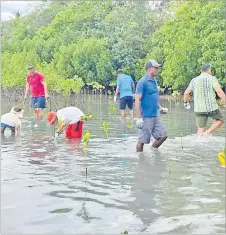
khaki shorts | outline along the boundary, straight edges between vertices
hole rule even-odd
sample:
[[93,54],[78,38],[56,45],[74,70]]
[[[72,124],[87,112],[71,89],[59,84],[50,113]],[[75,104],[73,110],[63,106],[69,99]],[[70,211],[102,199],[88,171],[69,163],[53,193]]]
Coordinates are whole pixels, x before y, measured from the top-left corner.
[[203,113],[197,112],[195,113],[196,119],[196,124],[198,128],[203,128],[205,127],[207,123],[208,117],[210,117],[215,120],[224,120],[224,118],[221,110],[219,109],[216,110],[208,113]]

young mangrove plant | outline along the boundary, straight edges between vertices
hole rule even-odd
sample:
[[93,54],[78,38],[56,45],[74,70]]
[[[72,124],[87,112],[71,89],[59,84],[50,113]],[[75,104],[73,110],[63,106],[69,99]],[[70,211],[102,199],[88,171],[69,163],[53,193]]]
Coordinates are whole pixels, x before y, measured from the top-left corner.
[[88,147],[89,142],[91,135],[92,134],[88,131],[86,131],[83,136],[84,147],[86,147],[84,148]]
[[102,125],[103,125],[105,135],[108,137],[109,125],[109,124],[107,121],[103,121]]
[[181,142],[181,146],[183,150],[182,136],[183,137],[184,136],[183,133],[184,132],[180,132]]

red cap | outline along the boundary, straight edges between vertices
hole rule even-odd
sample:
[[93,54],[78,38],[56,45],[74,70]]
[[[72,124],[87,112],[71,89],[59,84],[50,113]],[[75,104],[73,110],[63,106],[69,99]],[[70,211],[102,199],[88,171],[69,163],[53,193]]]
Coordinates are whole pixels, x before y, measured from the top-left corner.
[[55,112],[49,112],[47,115],[48,124],[47,122],[48,125],[52,125],[56,119],[57,117]]

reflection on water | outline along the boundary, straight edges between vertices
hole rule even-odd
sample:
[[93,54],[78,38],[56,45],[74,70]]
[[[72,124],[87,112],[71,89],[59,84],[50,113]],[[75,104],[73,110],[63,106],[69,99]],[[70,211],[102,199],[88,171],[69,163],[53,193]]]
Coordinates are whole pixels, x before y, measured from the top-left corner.
[[[144,153],[138,154],[134,151],[137,139],[137,131],[135,127],[128,126],[128,121],[124,122],[120,120],[119,116],[110,112],[108,97],[97,98],[82,96],[79,104],[84,107],[85,114],[90,112],[96,117],[84,125],[84,129],[90,131],[92,135],[88,148],[84,149],[81,140],[75,140],[53,139],[54,130],[46,125],[45,120],[39,123],[39,128],[33,128],[33,122],[32,113],[28,112],[23,123],[22,137],[11,137],[9,132],[1,139],[2,147],[2,163],[1,170],[2,182],[1,203],[2,215],[1,219],[2,233],[27,234],[54,234],[99,233],[118,234],[126,230],[130,233],[183,233],[202,234],[225,233],[225,168],[220,167],[216,154],[223,149],[225,141],[223,127],[209,140],[198,140],[194,134],[196,130],[193,111],[187,111],[173,103],[164,103],[170,110],[169,114],[162,116],[169,133],[169,138],[157,152],[146,146]],[[102,124],[105,120],[109,122],[109,137],[104,136]],[[2,112],[7,112],[6,102],[2,107]]]

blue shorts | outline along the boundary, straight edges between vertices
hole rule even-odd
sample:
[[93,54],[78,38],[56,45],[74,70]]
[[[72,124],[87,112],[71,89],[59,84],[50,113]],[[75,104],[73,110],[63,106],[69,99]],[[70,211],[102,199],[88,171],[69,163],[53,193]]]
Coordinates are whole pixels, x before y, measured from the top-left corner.
[[15,127],[13,127],[9,125],[2,123],[1,124],[1,128],[4,129],[8,128],[12,131],[15,131]]
[[39,97],[32,97],[31,102],[31,108],[42,108],[42,109],[46,107],[45,97],[43,96]]
[[119,106],[120,110],[122,110],[126,109],[126,105],[131,111],[133,108],[133,103],[134,99],[133,101],[133,96],[126,96],[121,98],[120,99]]

